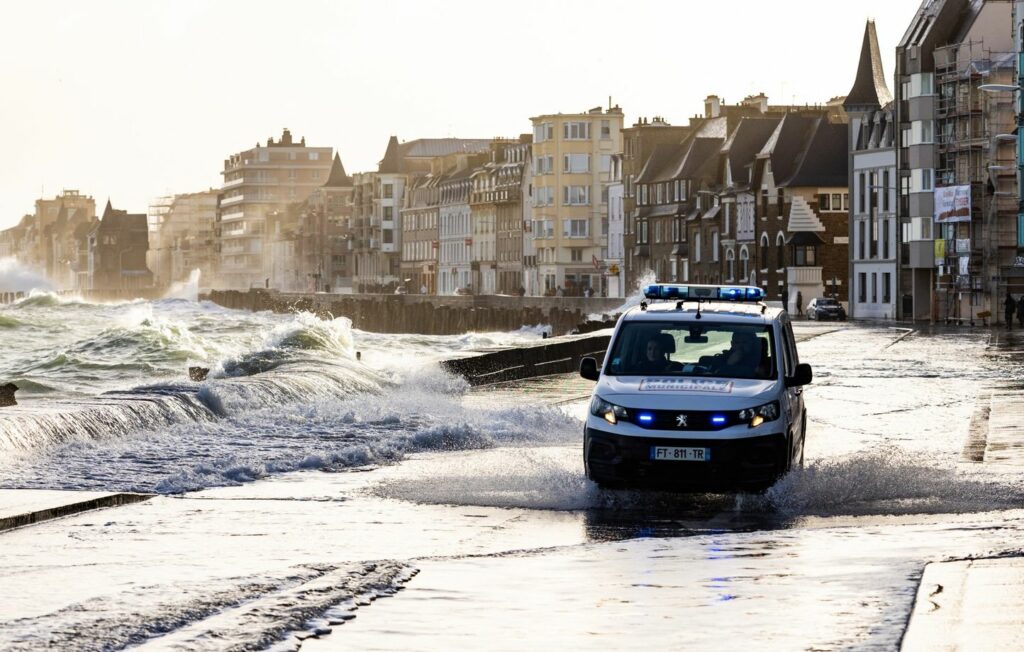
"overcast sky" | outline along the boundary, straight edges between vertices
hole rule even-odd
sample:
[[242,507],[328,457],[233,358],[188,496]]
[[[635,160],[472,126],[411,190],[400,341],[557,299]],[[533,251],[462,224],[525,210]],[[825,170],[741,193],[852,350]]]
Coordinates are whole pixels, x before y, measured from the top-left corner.
[[623,107],[628,125],[639,116],[662,115],[676,125],[702,110],[704,96],[714,92],[730,103],[762,90],[774,101],[817,103],[847,92],[853,83],[866,18],[876,18],[887,78],[892,79],[894,48],[919,4],[918,0],[827,0],[601,1],[525,0],[507,2],[410,0],[340,1],[53,1],[37,0],[8,5],[0,29],[0,122],[5,131],[0,152],[0,229],[33,211],[34,200],[72,187],[95,197],[99,208],[111,197],[116,207],[144,213],[152,197],[219,186],[223,158],[288,129],[311,145],[335,147],[349,172],[374,169],[392,133],[403,139],[450,136],[484,138],[529,132],[531,114],[580,111],[612,101]]

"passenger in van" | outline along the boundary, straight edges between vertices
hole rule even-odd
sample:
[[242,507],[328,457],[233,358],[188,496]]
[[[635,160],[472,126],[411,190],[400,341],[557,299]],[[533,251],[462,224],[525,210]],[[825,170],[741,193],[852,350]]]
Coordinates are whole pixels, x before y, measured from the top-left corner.
[[669,358],[669,354],[675,351],[674,340],[670,334],[658,332],[652,334],[647,341],[641,357],[637,365],[637,371],[641,373],[660,373],[673,371],[676,366]]
[[768,363],[765,348],[766,342],[751,332],[738,331],[732,334],[731,348],[725,352],[723,358],[715,372],[725,377],[752,378],[762,378],[767,376]]

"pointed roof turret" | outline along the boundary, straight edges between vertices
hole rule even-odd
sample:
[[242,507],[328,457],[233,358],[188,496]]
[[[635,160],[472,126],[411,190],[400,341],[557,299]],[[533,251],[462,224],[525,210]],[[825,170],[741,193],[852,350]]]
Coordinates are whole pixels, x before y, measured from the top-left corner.
[[389,140],[385,154],[383,158],[379,163],[379,167],[378,171],[381,173],[396,173],[400,172],[399,142],[396,136],[391,136]]
[[346,173],[339,154],[335,153],[328,179],[323,185],[325,187],[348,187],[353,185],[352,180]]
[[104,219],[110,215],[113,211],[111,200],[108,198],[103,214]]
[[892,96],[887,86],[883,68],[874,20],[868,20],[866,25],[858,69],[855,82],[844,102],[844,108],[859,107],[880,108],[892,101]]

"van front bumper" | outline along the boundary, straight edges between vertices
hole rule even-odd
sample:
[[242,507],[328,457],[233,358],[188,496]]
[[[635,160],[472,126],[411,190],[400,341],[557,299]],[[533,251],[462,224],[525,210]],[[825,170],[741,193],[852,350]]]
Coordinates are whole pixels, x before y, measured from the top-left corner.
[[[662,488],[721,489],[763,488],[771,484],[785,472],[791,454],[788,438],[782,433],[735,439],[703,439],[699,437],[683,439],[618,435],[588,427],[585,431],[584,454],[587,477],[603,485],[610,486],[617,485]],[[652,460],[651,450],[657,446],[709,448],[709,461],[684,461]]]

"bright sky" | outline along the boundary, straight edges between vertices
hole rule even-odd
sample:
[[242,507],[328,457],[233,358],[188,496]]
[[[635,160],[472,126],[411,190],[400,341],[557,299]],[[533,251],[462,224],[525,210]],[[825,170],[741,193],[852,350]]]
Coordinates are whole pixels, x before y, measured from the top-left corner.
[[817,103],[847,92],[853,83],[866,18],[876,18],[887,78],[892,79],[894,49],[919,4],[918,0],[778,0],[650,1],[560,0],[485,2],[477,0],[265,1],[36,0],[9,5],[0,26],[0,123],[5,131],[0,159],[0,229],[33,211],[35,199],[70,187],[95,196],[99,210],[110,196],[116,207],[144,213],[153,197],[219,186],[223,159],[289,129],[312,145],[335,147],[349,172],[374,169],[392,133],[400,138],[513,136],[530,131],[530,115],[579,111],[612,101],[623,107],[629,125],[639,116],[663,115],[674,125],[703,110],[703,97],[714,92],[731,103],[762,90],[775,102]]

